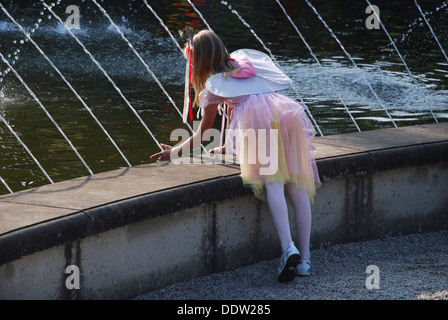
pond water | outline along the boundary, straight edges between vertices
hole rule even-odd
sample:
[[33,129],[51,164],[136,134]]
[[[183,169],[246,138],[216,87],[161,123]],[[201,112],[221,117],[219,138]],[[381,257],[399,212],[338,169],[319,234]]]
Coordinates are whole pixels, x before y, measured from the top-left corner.
[[[177,42],[182,46],[184,41],[176,32],[188,25],[197,30],[205,29],[206,25],[197,12],[201,13],[206,22],[225,42],[230,52],[242,48],[251,48],[272,53],[281,69],[295,82],[285,93],[307,105],[318,130],[324,135],[361,131],[448,121],[448,62],[414,1],[375,1],[380,17],[406,64],[401,59],[384,30],[367,27],[365,20],[377,18],[366,12],[368,2],[357,0],[279,1],[294,24],[293,26],[277,0],[241,1],[194,0],[194,9],[188,1],[104,1],[60,1],[48,2],[54,14],[64,22],[79,22],[79,29],[70,30],[90,53],[92,58],[41,1],[12,1],[2,1],[4,7],[0,12],[0,52],[39,100],[94,173],[103,172],[129,166],[85,107],[89,108],[132,165],[151,163],[149,156],[160,149],[141,122],[145,123],[158,142],[174,145],[169,136],[174,129],[185,127],[176,108],[182,110],[185,62],[182,54],[154,13],[163,21]],[[90,174],[55,125],[12,70],[3,60],[0,64],[0,113],[36,158],[54,182],[85,176]],[[14,192],[46,184],[50,182],[6,125],[0,121],[0,175]],[[448,1],[420,0],[418,4],[443,48],[448,51]],[[72,86],[84,103],[77,96],[16,24],[21,25]],[[146,67],[99,8],[104,9],[145,62]],[[74,11],[67,10],[70,5],[79,9],[79,19],[70,20]],[[9,192],[6,186],[0,183],[0,194]],[[218,116],[215,125],[219,129],[221,120]]]

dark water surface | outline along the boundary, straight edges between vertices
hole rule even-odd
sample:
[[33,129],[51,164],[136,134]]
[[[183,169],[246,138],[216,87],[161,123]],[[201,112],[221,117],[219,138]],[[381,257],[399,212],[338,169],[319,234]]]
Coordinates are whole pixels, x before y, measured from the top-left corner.
[[[272,53],[285,73],[293,79],[294,85],[285,93],[306,104],[323,135],[358,131],[346,109],[348,108],[362,131],[393,127],[385,107],[398,126],[435,122],[431,110],[440,122],[448,120],[448,63],[424,21],[413,0],[371,2],[379,7],[382,20],[416,80],[412,79],[384,31],[366,28],[365,20],[370,16],[366,13],[367,1],[344,0],[310,1],[357,64],[356,68],[306,1],[280,1],[318,59],[318,64],[276,1],[227,1],[248,24],[249,28],[222,1],[198,0],[193,2],[214,31],[219,34],[231,51],[243,48],[265,49],[252,32],[258,36]],[[132,165],[151,163],[149,156],[160,149],[120,95],[97,66],[67,31],[44,7],[40,1],[15,1],[2,1],[5,8],[24,28],[65,76],[110,134]],[[126,163],[71,90],[38,51],[4,12],[0,10],[0,51],[10,62],[69,138],[94,173],[125,167]],[[92,1],[63,0],[55,3],[54,11],[64,22],[68,18],[67,7],[75,4],[80,10],[80,28],[72,30],[113,80],[159,142],[170,144],[170,133],[177,128],[185,128],[176,109],[141,62],[104,15]],[[5,63],[0,62],[0,113],[11,125],[55,182],[88,175],[87,170],[47,116]],[[97,1],[104,7],[150,68],[178,108],[182,109],[185,62],[181,52],[143,1]],[[49,183],[32,159],[4,124],[0,121],[0,175],[15,192]],[[147,1],[179,43],[183,44],[176,31],[188,24],[198,30],[206,28],[203,22],[187,1]],[[421,7],[444,49],[448,51],[448,1],[419,0]],[[9,191],[0,183],[0,195]],[[379,99],[372,92],[364,79],[369,83]],[[214,125],[219,128],[220,116]]]

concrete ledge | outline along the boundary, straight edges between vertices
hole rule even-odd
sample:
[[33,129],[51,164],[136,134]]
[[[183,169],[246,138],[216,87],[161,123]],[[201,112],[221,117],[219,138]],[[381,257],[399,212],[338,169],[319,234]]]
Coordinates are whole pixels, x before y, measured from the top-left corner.
[[59,217],[6,233],[0,237],[0,265],[29,254],[59,245],[113,229],[160,216],[178,212],[205,204],[248,195],[251,191],[242,185],[240,175],[233,175],[200,182],[174,188],[166,189],[124,199]]
[[[0,298],[116,298],[131,297],[143,292],[197,276],[235,267],[278,256],[277,240],[266,205],[255,199],[249,190],[242,185],[237,165],[199,165],[177,166],[170,164],[155,164],[125,169],[60,183],[0,197]],[[313,247],[351,241],[365,240],[389,234],[430,231],[448,228],[448,122],[442,124],[390,129],[316,138],[315,143],[319,171],[324,185],[319,190],[313,210],[313,228],[312,243]],[[63,269],[68,264],[76,264],[84,269],[83,290],[71,291],[65,289]],[[43,290],[33,286],[39,268],[54,271],[54,275]],[[133,271],[112,268],[123,262],[123,255]],[[179,246],[186,252],[173,263],[167,258],[175,256]],[[102,271],[108,273],[109,281],[102,282],[97,277]],[[106,253],[99,258],[95,256],[95,250]],[[110,251],[111,245],[120,249]],[[167,257],[160,256],[162,250]]]
[[412,167],[423,165],[428,165],[446,161],[448,158],[448,141],[444,142],[428,143],[424,144],[377,150],[367,151],[361,153],[344,155],[318,160],[319,174],[323,180],[331,180],[366,174],[379,171],[393,170],[394,169]]

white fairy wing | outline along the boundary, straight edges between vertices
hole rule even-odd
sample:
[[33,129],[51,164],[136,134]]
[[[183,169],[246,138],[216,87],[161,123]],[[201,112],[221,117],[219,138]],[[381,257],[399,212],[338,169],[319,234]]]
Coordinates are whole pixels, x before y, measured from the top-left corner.
[[244,95],[265,93],[268,92],[283,90],[289,87],[292,83],[291,79],[284,74],[273,62],[268,55],[256,50],[248,49],[242,49],[234,52],[229,56],[238,61],[243,59],[247,59],[252,63],[256,76],[244,79],[240,79],[229,76],[227,78],[221,73],[211,76],[206,83],[206,88],[215,95],[223,97],[235,97]]

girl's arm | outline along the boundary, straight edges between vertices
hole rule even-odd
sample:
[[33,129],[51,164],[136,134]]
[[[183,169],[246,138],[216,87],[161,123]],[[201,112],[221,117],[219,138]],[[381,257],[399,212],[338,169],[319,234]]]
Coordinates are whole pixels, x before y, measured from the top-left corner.
[[[225,145],[217,147],[209,151],[211,154],[218,153],[226,153],[226,143],[223,144]],[[228,130],[231,120],[231,113],[234,108],[235,107],[228,106],[227,109],[226,114],[227,112],[227,123],[226,127]]]
[[167,161],[174,157],[182,157],[182,151],[185,150],[191,151],[196,145],[194,144],[196,143],[206,141],[208,137],[204,137],[203,134],[206,130],[211,129],[214,123],[216,116],[218,104],[214,104],[208,106],[204,108],[204,112],[198,130],[189,138],[181,144],[174,148],[170,146],[162,144],[161,145],[165,150],[155,154],[149,158],[152,159],[159,158],[156,160],[163,161]]

